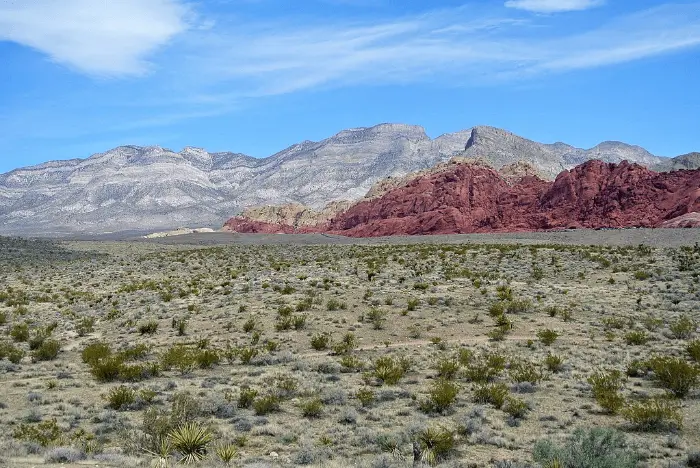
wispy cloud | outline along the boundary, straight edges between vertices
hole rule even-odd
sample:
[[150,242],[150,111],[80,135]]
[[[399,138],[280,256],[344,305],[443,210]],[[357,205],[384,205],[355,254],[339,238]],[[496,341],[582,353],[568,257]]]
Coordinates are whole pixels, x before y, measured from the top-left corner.
[[7,1],[0,2],[0,40],[8,40],[28,46],[47,54],[54,61],[93,75],[126,75],[141,74],[149,69],[148,56],[159,47],[165,44],[174,36],[187,28],[186,17],[189,9],[178,0],[26,0]]
[[244,97],[281,94],[316,88],[363,84],[377,85],[392,83],[423,82],[453,84],[472,84],[610,65],[662,54],[700,45],[700,2],[679,5],[667,5],[621,17],[589,30],[553,26],[536,18],[527,21],[495,16],[478,18],[468,6],[382,22],[291,25],[287,23],[242,25],[233,32],[214,29],[191,39],[185,62],[187,69],[196,70],[198,80],[208,80],[212,87],[236,93]]
[[605,0],[509,0],[505,2],[505,7],[520,9],[540,13],[550,13],[570,11],[579,11],[588,9],[599,6],[605,3]]

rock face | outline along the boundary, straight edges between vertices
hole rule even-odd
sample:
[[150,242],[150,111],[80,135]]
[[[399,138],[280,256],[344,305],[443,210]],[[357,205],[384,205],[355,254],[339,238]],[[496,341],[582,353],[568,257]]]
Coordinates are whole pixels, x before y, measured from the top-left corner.
[[[457,155],[473,159],[482,159],[497,168],[526,161],[544,178],[553,178],[561,171],[593,157],[612,162],[626,159],[648,165],[665,162],[638,147],[612,142],[603,143],[589,150],[578,149],[562,143],[540,144],[499,129],[480,126],[430,139],[421,127],[401,124],[383,124],[374,127],[351,129],[319,142],[304,141],[267,158],[258,159],[235,153],[211,153],[190,146],[178,153],[161,147],[124,146],[83,159],[56,161],[0,174],[0,234],[38,234],[137,230],[150,232],[186,226],[220,226],[222,220],[249,207],[263,205],[302,204],[322,213],[260,212],[259,217],[266,222],[295,220],[291,225],[302,226],[329,215],[325,205],[332,201],[361,199],[376,182],[400,179],[415,171],[426,170]],[[389,182],[377,194],[397,185]]]
[[[624,161],[619,164],[593,160],[563,172],[552,182],[527,174],[515,179],[505,177],[492,168],[480,162],[459,162],[440,172],[419,176],[399,187],[393,188],[377,198],[360,201],[327,223],[314,226],[312,230],[357,237],[400,235],[470,233],[577,228],[624,227],[658,227],[667,221],[700,210],[700,170],[657,173],[642,166]],[[264,227],[247,225],[243,219],[228,223],[226,228],[240,232],[295,232],[294,228],[266,225],[263,231],[245,231]]]
[[700,168],[700,152],[693,152],[662,161],[662,162],[652,166],[652,169],[658,171],[669,171],[686,169],[689,170]]
[[687,213],[687,214],[676,217],[662,223],[659,227],[668,228],[700,228],[700,212]]

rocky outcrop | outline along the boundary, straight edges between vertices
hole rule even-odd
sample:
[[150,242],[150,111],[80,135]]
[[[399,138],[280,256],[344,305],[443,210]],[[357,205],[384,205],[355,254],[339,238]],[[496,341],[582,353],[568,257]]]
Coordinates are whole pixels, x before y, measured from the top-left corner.
[[593,157],[613,163],[626,159],[648,165],[662,163],[667,160],[652,155],[641,148],[617,142],[607,142],[590,149],[579,149],[562,143],[544,144],[531,141],[504,130],[483,126],[430,138],[422,127],[402,124],[381,124],[373,127],[349,129],[318,142],[304,141],[266,158],[255,158],[235,153],[211,153],[199,148],[188,147],[179,152],[156,146],[148,147],[124,146],[83,159],[50,162],[0,174],[0,234],[31,234],[94,233],[130,230],[146,231],[169,230],[181,226],[203,226],[220,225],[221,221],[252,206],[300,204],[322,213],[307,211],[300,214],[291,210],[275,213],[263,210],[253,218],[266,222],[277,220],[301,227],[328,216],[327,203],[339,200],[361,200],[378,181],[374,198],[408,182],[416,170],[430,173],[436,165],[457,156],[485,161],[497,169],[528,162],[535,169],[528,174],[551,180],[560,172]]
[[662,223],[659,227],[666,228],[700,228],[700,212],[693,212],[673,218]]
[[[360,201],[328,222],[307,229],[355,237],[402,235],[437,234],[611,227],[618,228],[663,226],[665,222],[700,210],[700,170],[657,173],[642,166],[624,161],[618,164],[594,160],[560,173],[554,182],[526,173],[515,178],[505,177],[494,169],[478,161],[458,161],[439,171],[421,175],[374,198]],[[229,229],[239,232],[292,232],[281,226],[264,226],[265,231],[245,231],[259,226],[247,225],[243,219],[227,223]]]

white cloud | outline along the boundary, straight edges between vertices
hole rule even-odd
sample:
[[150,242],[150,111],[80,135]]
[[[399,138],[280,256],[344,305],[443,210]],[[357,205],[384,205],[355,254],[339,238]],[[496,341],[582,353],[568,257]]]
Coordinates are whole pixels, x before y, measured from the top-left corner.
[[584,10],[599,6],[605,3],[605,0],[509,0],[504,3],[506,7],[519,9],[542,13],[549,13],[569,11],[577,11]]
[[[242,25],[235,32],[214,30],[203,33],[189,43],[191,48],[179,74],[183,76],[192,70],[192,83],[206,83],[219,90],[222,98],[249,97],[290,93],[302,90],[351,85],[378,85],[417,82],[436,84],[465,85],[610,65],[700,46],[700,18],[697,14],[699,2],[680,5],[668,5],[621,17],[588,31],[560,25],[546,24],[546,18],[533,18],[530,22],[505,18],[477,17],[470,8],[451,9],[389,21],[360,24],[335,23],[324,25],[283,23]],[[202,99],[217,100],[217,94],[201,95]]]
[[56,62],[67,65],[89,74],[108,76],[142,74],[149,69],[148,56],[174,36],[187,28],[186,19],[188,8],[178,0],[24,0],[8,1],[0,1],[0,40],[13,41],[43,52]]

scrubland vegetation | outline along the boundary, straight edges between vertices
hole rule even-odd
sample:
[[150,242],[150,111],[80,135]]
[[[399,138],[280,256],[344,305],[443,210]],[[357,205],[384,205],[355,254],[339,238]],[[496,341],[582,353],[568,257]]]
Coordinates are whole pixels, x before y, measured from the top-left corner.
[[700,246],[688,247],[459,244],[188,247],[119,242],[78,242],[61,244],[0,238],[0,466],[33,466],[43,463],[88,463],[103,466],[264,466],[395,467],[418,466],[573,467],[700,467]]

